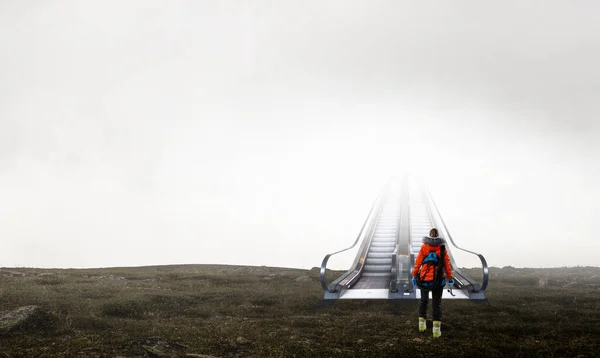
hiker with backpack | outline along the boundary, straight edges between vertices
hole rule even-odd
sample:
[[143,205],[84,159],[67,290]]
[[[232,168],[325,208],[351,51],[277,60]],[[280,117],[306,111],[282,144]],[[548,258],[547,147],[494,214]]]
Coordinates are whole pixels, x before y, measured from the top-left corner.
[[444,286],[447,278],[449,287],[454,286],[453,274],[449,256],[447,254],[445,246],[446,243],[444,239],[439,237],[437,228],[432,228],[427,236],[423,238],[423,243],[418,254],[412,274],[412,285],[420,289],[421,296],[419,310],[419,331],[423,333],[426,329],[426,316],[429,297],[429,293],[431,290],[433,301],[432,305],[433,317],[433,337],[437,338],[441,336],[441,321],[442,313],[441,300]]

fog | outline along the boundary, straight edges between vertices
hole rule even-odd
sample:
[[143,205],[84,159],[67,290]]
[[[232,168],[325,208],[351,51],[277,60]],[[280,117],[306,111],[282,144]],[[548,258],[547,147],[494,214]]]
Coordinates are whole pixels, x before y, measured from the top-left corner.
[[390,175],[404,171],[423,175],[455,241],[462,247],[484,254],[491,266],[541,267],[598,265],[600,246],[595,227],[600,211],[600,101],[600,3],[593,1],[414,2],[394,1],[58,1],[28,2],[0,1],[0,266],[65,267],[95,267],[198,263],[217,263],[311,268],[320,265],[323,256],[353,243],[376,195]]

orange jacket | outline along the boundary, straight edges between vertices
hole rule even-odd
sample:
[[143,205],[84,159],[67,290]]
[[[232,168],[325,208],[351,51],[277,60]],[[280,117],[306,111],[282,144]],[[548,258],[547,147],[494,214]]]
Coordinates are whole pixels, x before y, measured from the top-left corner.
[[[417,275],[425,257],[432,251],[435,251],[437,256],[440,257],[441,255],[441,244],[445,244],[445,240],[436,238],[434,239],[427,237],[423,239],[424,242],[420,249],[419,253],[416,259],[412,274],[413,277]],[[452,268],[450,262],[450,258],[446,249],[444,261],[445,277],[452,278],[453,276]],[[431,269],[429,270],[422,270],[420,280],[423,281],[433,281],[435,272]]]

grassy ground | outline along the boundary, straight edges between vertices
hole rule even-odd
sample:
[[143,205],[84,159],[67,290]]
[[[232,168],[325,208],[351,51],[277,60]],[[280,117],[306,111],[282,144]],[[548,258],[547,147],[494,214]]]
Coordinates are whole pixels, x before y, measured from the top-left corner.
[[430,356],[435,353],[450,356],[529,356],[558,357],[597,356],[600,350],[600,268],[524,269],[492,268],[486,302],[444,301],[443,337],[433,341],[430,327],[426,334],[417,333],[417,301],[353,301],[323,302],[317,271],[276,268],[197,265],[79,270],[0,269],[0,311],[27,305],[38,305],[56,314],[58,321],[53,331],[20,333],[0,337],[0,356],[88,356],[92,357],[137,356],[168,356],[183,357],[187,354],[202,354],[220,357],[263,357]]

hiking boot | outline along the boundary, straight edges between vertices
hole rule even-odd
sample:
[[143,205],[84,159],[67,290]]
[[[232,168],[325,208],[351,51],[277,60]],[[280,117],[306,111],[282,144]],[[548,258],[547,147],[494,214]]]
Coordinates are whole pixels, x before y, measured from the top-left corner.
[[421,317],[419,317],[419,332],[424,332],[426,329],[426,323],[425,318]]
[[433,321],[433,337],[435,338],[439,338],[441,335],[441,321]]

